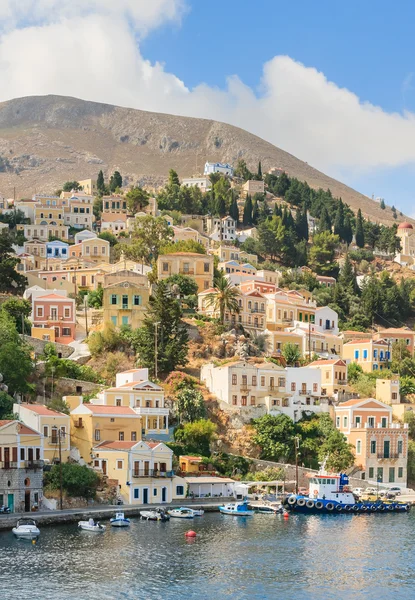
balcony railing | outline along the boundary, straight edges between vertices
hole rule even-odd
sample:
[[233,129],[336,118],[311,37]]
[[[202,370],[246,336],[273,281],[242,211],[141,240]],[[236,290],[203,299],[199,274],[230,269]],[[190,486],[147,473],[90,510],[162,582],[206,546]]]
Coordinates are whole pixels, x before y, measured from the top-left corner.
[[245,393],[249,393],[251,391],[247,384],[242,384],[240,387],[240,391]]
[[43,468],[44,464],[44,462],[45,461],[37,459],[39,460],[30,460],[24,461],[24,465],[26,469],[32,469]]
[[158,478],[173,478],[176,472],[172,471],[163,471],[151,469],[142,469],[138,470],[134,470],[132,473],[132,477],[135,478],[153,477]]
[[394,453],[390,452],[388,453],[378,453],[377,456],[378,459],[397,459],[401,456],[400,455],[399,453]]
[[153,407],[146,407],[135,406],[134,411],[139,415],[165,416],[169,415],[169,409],[167,408]]
[[8,461],[4,461],[0,463],[0,467],[4,469],[13,469],[18,468],[18,463],[16,462]]
[[250,309],[251,311],[251,313],[256,313],[265,314],[265,309],[254,308]]
[[84,427],[83,423],[81,419],[76,419],[74,422],[74,427],[77,428],[82,428]]
[[188,275],[194,275],[194,269],[179,269],[179,273],[181,274]]

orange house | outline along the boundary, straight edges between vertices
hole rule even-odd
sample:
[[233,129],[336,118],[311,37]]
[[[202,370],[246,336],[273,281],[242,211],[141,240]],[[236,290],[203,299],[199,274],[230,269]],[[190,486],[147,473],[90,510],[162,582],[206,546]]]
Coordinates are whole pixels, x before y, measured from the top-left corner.
[[54,332],[54,341],[64,344],[69,344],[75,340],[76,319],[75,310],[75,300],[57,294],[51,293],[32,298],[32,317],[34,329],[52,329]]

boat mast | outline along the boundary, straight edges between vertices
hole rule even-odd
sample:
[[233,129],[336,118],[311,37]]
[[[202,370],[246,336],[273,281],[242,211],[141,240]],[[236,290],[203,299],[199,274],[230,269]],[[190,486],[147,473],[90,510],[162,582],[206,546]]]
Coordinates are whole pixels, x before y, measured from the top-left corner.
[[295,493],[298,494],[298,457],[299,441],[299,437],[295,436],[294,440],[295,444]]

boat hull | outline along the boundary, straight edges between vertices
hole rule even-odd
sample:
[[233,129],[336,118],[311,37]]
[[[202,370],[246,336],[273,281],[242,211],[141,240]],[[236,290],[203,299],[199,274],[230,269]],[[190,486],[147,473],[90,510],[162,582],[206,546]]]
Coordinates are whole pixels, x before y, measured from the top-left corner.
[[18,531],[17,528],[13,528],[12,531],[16,538],[25,539],[32,539],[36,538],[40,536],[40,531],[39,529],[35,529],[28,531]]
[[[410,504],[395,502],[384,502],[380,501],[374,502],[357,502],[354,504],[341,504],[335,501],[318,498],[314,500],[308,498],[291,496],[284,503],[284,508],[290,511],[305,514],[331,514],[335,515],[346,514],[374,514],[401,513],[410,511]],[[295,498],[295,502],[293,502],[292,498]]]
[[221,507],[219,507],[219,511],[223,514],[235,516],[252,516],[254,513],[254,511],[248,510],[244,510],[240,511],[228,509]]
[[91,526],[88,522],[84,522],[80,521],[82,522],[78,522],[78,526],[81,530],[96,533],[103,533],[106,529],[105,525],[99,525],[101,526],[95,525]]
[[110,522],[112,527],[129,527],[130,525],[130,521],[128,520],[111,520]]

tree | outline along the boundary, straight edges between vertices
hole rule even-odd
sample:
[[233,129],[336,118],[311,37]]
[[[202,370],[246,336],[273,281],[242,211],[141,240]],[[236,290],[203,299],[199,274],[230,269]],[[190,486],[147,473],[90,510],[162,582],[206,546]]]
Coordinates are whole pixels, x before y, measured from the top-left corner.
[[180,240],[177,242],[171,242],[167,244],[164,244],[160,247],[159,252],[161,254],[165,254],[179,252],[185,252],[202,254],[206,254],[206,250],[204,246],[199,242],[190,239],[188,240]]
[[182,312],[179,302],[173,298],[169,285],[164,281],[158,281],[150,298],[147,313],[142,327],[132,332],[131,344],[138,355],[140,365],[149,368],[153,374],[155,370],[155,350],[156,322],[157,324],[157,362],[158,372],[169,373],[177,367],[187,365],[188,335],[186,327],[182,320]]
[[282,414],[275,416],[268,414],[252,421],[255,430],[255,434],[252,439],[261,449],[260,457],[267,460],[286,462],[294,457],[294,444],[295,428],[294,423],[289,416]]
[[252,224],[255,225],[258,223],[259,216],[259,212],[258,203],[256,199],[254,199],[252,211]]
[[293,366],[300,360],[301,356],[301,352],[297,344],[291,343],[286,343],[283,347],[282,353],[286,361],[287,365]]
[[395,207],[393,205],[391,209],[391,210],[393,218],[396,219],[397,219],[397,212]]
[[290,180],[285,172],[283,172],[277,179],[277,180],[274,186],[274,192],[277,196],[284,197],[290,186]]
[[8,394],[4,391],[0,391],[0,420],[5,420],[13,418],[13,409],[14,399]]
[[[15,298],[11,298],[5,301],[1,306],[1,310],[7,313],[13,320],[17,329],[20,334],[30,332],[30,323],[26,323],[27,319],[31,313],[32,310],[30,301],[25,299]],[[22,327],[22,323],[24,324],[24,328]]]
[[234,171],[234,175],[241,178],[245,181],[247,181],[253,179],[253,175],[247,167],[246,163],[243,159],[239,159],[235,169]]
[[171,186],[175,185],[180,186],[180,183],[178,175],[176,171],[170,168],[169,173],[168,185]]
[[344,238],[344,206],[342,201],[340,198],[338,205],[334,221],[333,232],[336,236],[337,234],[342,241]]
[[335,259],[335,251],[339,244],[339,237],[327,231],[322,232],[314,235],[313,240],[313,244],[310,250],[310,255],[309,264],[313,271],[321,275],[332,276],[336,276],[338,272],[338,265]]
[[4,311],[0,311],[0,373],[3,375],[4,383],[8,386],[10,395],[29,392],[33,389],[28,380],[32,373],[34,368],[31,356],[31,349],[27,344],[23,343],[18,333],[14,320]]
[[149,265],[152,260],[157,260],[162,245],[167,243],[173,239],[173,230],[168,225],[167,221],[162,217],[154,217],[150,215],[146,215],[135,219],[134,228],[131,235],[132,243],[123,247],[124,253],[126,257],[139,262],[145,262]]
[[248,226],[252,224],[252,208],[253,210],[251,196],[248,194],[245,200],[243,214],[243,225]]
[[346,437],[339,431],[333,428],[333,429],[325,439],[323,439],[319,449],[319,457],[321,461],[325,461],[325,466],[328,471],[343,472],[354,464],[355,460],[354,454],[352,450],[353,446],[347,442]]
[[385,210],[386,207],[384,199],[382,198],[380,202],[380,208],[383,210]]
[[97,189],[99,194],[103,195],[105,192],[106,191],[105,186],[105,182],[103,172],[101,169],[98,174],[97,181]]
[[164,280],[170,286],[177,286],[180,296],[183,297],[197,295],[198,291],[198,285],[194,278],[186,275],[180,274],[174,274]]
[[111,177],[110,179],[109,186],[110,192],[115,192],[117,189],[122,188],[122,177],[119,171],[115,171]]
[[23,293],[27,283],[26,277],[22,275],[15,270],[17,265],[20,264],[20,259],[16,256],[12,246],[12,239],[10,234],[7,230],[0,233],[0,292],[3,292],[15,294]]
[[61,465],[53,465],[50,471],[45,473],[45,487],[57,491],[60,487],[60,477],[62,471],[62,482],[64,491],[70,496],[74,497],[79,496],[87,499],[95,497],[97,488],[99,483],[99,476],[97,472],[87,467],[86,465],[82,466],[78,464],[70,463],[64,463]]
[[67,192],[75,191],[79,191],[81,188],[79,182],[75,181],[68,181],[63,184],[62,191]]
[[343,237],[344,242],[348,245],[352,242],[353,238],[353,234],[350,216],[347,212],[344,218]]
[[223,196],[219,196],[216,200],[215,207],[215,214],[221,217],[224,217],[226,213],[226,202],[224,197]]
[[99,239],[101,239],[105,240],[109,242],[111,247],[113,247],[117,244],[119,243],[117,238],[114,234],[109,231],[102,231],[98,236]]
[[237,201],[236,197],[233,197],[233,198],[230,205],[229,214],[236,222],[238,226],[239,218],[239,210]]
[[348,369],[347,374],[349,383],[353,383],[357,381],[359,377],[363,374],[363,370],[361,366],[358,364],[353,362],[348,365]]
[[324,205],[323,207],[320,215],[319,226],[319,232],[321,233],[325,231],[329,231],[331,234],[332,227],[330,217],[326,207]]
[[361,211],[360,207],[357,214],[356,225],[355,236],[356,244],[359,248],[363,248],[365,244],[364,230],[363,219]]
[[90,292],[89,293],[87,298],[88,302],[88,306],[92,308],[98,309],[102,308],[103,300],[103,289],[104,288],[100,287],[98,289]]
[[356,292],[357,288],[356,276],[354,270],[353,265],[350,259],[349,254],[346,254],[345,260],[339,276],[338,282],[344,289],[349,291],[349,293],[353,294]]
[[149,203],[149,195],[146,191],[139,187],[133,187],[126,193],[125,197],[127,201],[127,208],[130,214],[135,214],[143,210]]
[[186,423],[183,427],[176,429],[174,434],[175,440],[184,444],[188,452],[199,454],[206,457],[210,456],[210,446],[216,436],[217,426],[209,420],[201,419],[190,423]]
[[221,324],[224,324],[226,311],[232,314],[239,313],[240,309],[238,300],[240,293],[238,289],[230,283],[221,271],[216,278],[215,276],[214,283],[215,291],[213,291],[206,296],[206,306],[212,306],[214,311],[219,313],[219,317]]
[[257,174],[258,180],[262,180],[262,168],[261,161],[259,161],[258,166]]
[[179,415],[180,423],[197,421],[205,418],[206,414],[206,409],[202,393],[194,388],[188,387],[179,391],[176,398],[175,404],[178,415]]
[[410,395],[414,395],[415,393],[415,379],[412,377],[406,376],[404,376],[400,378],[400,392],[401,396],[406,397]]
[[302,209],[299,207],[296,213],[295,223],[295,227],[296,233],[300,241],[301,240],[308,240],[309,235],[307,215],[307,211],[304,205]]

